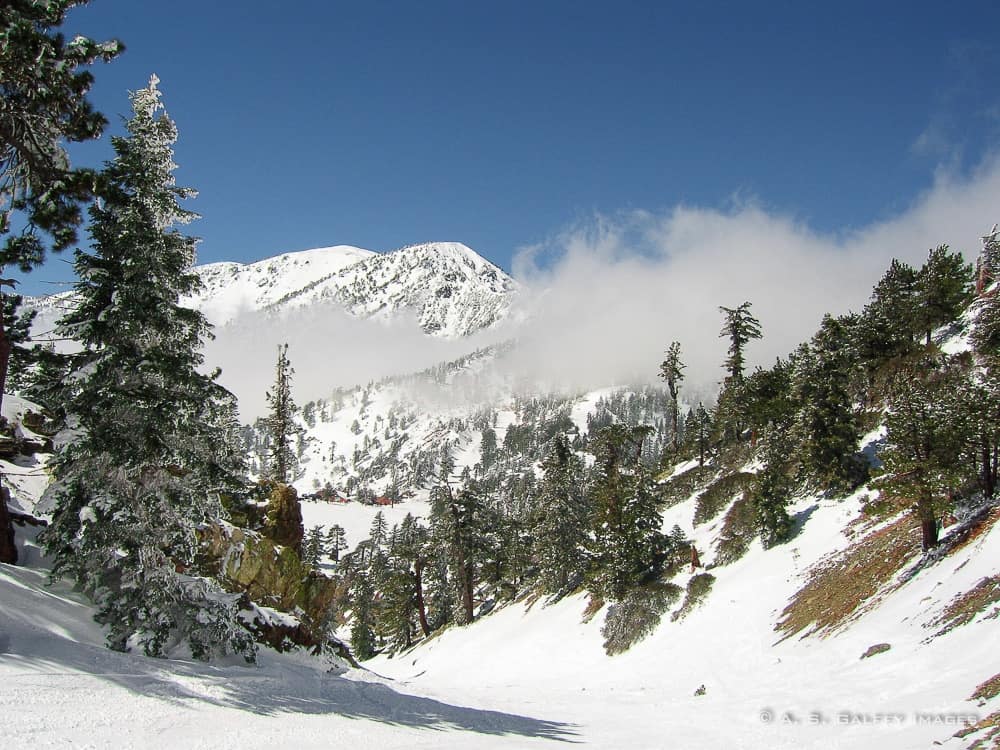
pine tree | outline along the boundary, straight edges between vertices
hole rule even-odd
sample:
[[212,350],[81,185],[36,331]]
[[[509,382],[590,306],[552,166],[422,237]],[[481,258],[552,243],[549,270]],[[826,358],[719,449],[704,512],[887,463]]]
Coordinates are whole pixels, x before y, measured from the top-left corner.
[[725,380],[716,405],[714,425],[721,444],[732,444],[740,440],[746,427],[744,383],[745,348],[749,341],[762,338],[760,323],[750,312],[751,302],[744,302],[736,308],[719,307],[725,316],[725,323],[719,337],[728,337],[730,341],[728,356],[724,365],[729,373]]
[[354,655],[360,660],[370,659],[376,654],[377,644],[374,626],[375,588],[371,575],[366,569],[359,569],[353,573],[353,577],[350,595],[352,614],[352,621],[350,634],[351,646]]
[[973,272],[971,264],[967,264],[960,253],[951,253],[947,245],[943,245],[929,251],[928,258],[916,277],[917,323],[922,329],[927,346],[931,343],[931,333],[938,327],[952,323],[972,300]]
[[698,407],[689,411],[685,423],[685,439],[691,451],[698,456],[700,466],[704,466],[706,458],[710,453],[712,446],[711,438],[714,427],[711,415],[700,401]]
[[774,430],[774,434],[768,435],[765,441],[764,464],[757,475],[751,498],[759,532],[763,546],[767,549],[788,539],[792,533],[793,523],[786,509],[795,487],[790,475],[789,456],[791,452],[791,442],[783,430]]
[[928,550],[938,544],[939,518],[952,504],[955,496],[965,479],[967,470],[963,457],[967,454],[970,435],[959,401],[965,376],[955,365],[927,362],[900,383],[893,396],[890,410],[886,418],[886,445],[880,455],[884,465],[883,484],[887,491],[913,500],[912,510],[921,523],[923,550]]
[[805,476],[822,488],[840,492],[848,491],[864,479],[864,465],[857,455],[861,429],[850,393],[851,374],[857,359],[852,343],[852,334],[841,319],[826,315],[809,345],[801,349],[797,358],[795,375],[796,399],[800,405],[796,429],[799,440],[799,453]]
[[324,537],[322,526],[317,525],[312,527],[307,534],[303,544],[302,558],[303,562],[313,567],[318,567],[320,560],[323,555]]
[[679,394],[680,384],[684,377],[683,371],[687,366],[681,361],[680,342],[673,341],[666,352],[666,356],[660,367],[660,376],[666,383],[670,395],[672,422],[672,450],[675,454],[679,451],[681,434],[679,419]]
[[335,562],[339,562],[341,556],[340,553],[348,548],[345,530],[339,524],[335,524],[328,528],[326,539],[326,547],[325,554]]
[[760,323],[750,312],[751,302],[746,301],[735,308],[718,307],[725,317],[725,322],[719,336],[730,340],[727,359],[724,366],[729,373],[728,380],[735,384],[742,382],[745,365],[745,349],[749,341],[763,338]]
[[908,355],[914,351],[915,337],[921,333],[918,313],[917,272],[906,263],[893,259],[886,272],[874,288],[871,299],[861,315],[856,333],[859,359],[869,364],[869,388],[873,386],[875,375],[882,365],[890,360]]
[[594,512],[592,518],[593,569],[589,580],[595,593],[618,601],[629,591],[653,575],[662,564],[667,542],[660,530],[661,522],[652,477],[641,461],[642,444],[651,428],[613,425],[601,430],[594,439],[595,475],[590,492]]
[[19,311],[24,299],[21,295],[12,294],[8,295],[0,295],[0,320],[5,321],[7,326],[6,334],[10,347],[10,351],[7,382],[7,390],[18,393],[30,384],[33,368],[39,361],[42,349],[39,345],[29,346],[31,326],[37,314],[37,310]]
[[287,356],[288,345],[279,345],[275,383],[266,395],[270,411],[265,423],[269,440],[268,463],[268,477],[282,483],[287,483],[294,479],[298,468],[298,461],[295,447],[300,430],[295,420],[298,409],[291,396],[291,377],[294,373]]
[[541,463],[543,475],[533,519],[533,556],[539,568],[541,582],[547,591],[554,593],[563,592],[570,580],[586,570],[586,547],[589,515],[584,493],[583,464],[570,448],[565,436],[559,435],[552,441],[547,455]]
[[474,595],[484,550],[486,531],[484,503],[479,485],[473,482],[454,492],[449,487],[439,486],[431,492],[432,512],[431,516],[433,536],[448,567],[448,578],[451,582],[455,593],[454,620],[459,624],[470,624],[474,618]]
[[199,312],[181,306],[178,300],[198,290],[200,281],[191,270],[196,242],[175,228],[195,217],[177,203],[194,192],[174,185],[173,145],[177,128],[163,110],[155,76],[148,87],[132,94],[133,117],[127,122],[127,135],[112,139],[116,157],[105,166],[100,203],[90,208],[93,254],[76,253],[78,307],[61,319],[59,331],[81,343],[82,351],[74,356],[64,405],[74,436],[53,462],[54,481],[48,492],[55,502],[54,518],[43,539],[54,558],[54,571],[72,576],[97,603],[97,619],[109,626],[109,645],[121,650],[136,642],[150,655],[162,655],[179,640],[185,638],[194,656],[205,659],[217,651],[234,650],[252,658],[252,645],[236,621],[237,602],[208,580],[176,572],[193,570],[196,526],[221,514],[221,494],[239,487],[242,468],[232,440],[233,397],[197,369],[202,363],[200,348],[209,326]]
[[[72,246],[77,240],[76,230],[82,220],[81,204],[92,197],[95,185],[94,170],[71,167],[64,143],[90,141],[99,137],[108,121],[93,109],[87,97],[94,80],[90,68],[97,60],[111,61],[124,49],[119,41],[99,42],[78,34],[69,43],[59,30],[68,10],[82,3],[78,0],[47,0],[43,2],[15,1],[0,5],[0,204],[0,236],[5,238],[0,254],[0,267],[17,266],[25,273],[43,262],[48,247],[57,252]],[[0,404],[5,389],[11,342],[7,335],[8,318],[0,316]],[[13,215],[19,214],[27,230],[11,234]]]

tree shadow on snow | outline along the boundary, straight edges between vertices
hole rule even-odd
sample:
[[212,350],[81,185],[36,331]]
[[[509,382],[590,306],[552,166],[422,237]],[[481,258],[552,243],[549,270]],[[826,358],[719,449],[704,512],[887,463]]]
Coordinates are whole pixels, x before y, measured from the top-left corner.
[[99,646],[59,637],[55,631],[32,634],[14,626],[12,633],[0,617],[0,660],[13,669],[4,676],[15,684],[59,687],[63,678],[71,681],[85,675],[112,683],[143,696],[186,708],[205,703],[270,717],[285,714],[329,714],[399,726],[435,730],[453,730],[492,735],[511,735],[576,743],[577,727],[571,724],[489,710],[454,705],[429,698],[404,694],[383,683],[357,681],[295,665],[265,668],[236,666],[218,667],[186,661],[153,659],[133,654],[116,653]]
[[16,692],[17,686],[81,689],[80,680],[89,677],[120,686],[133,693],[183,707],[208,704],[267,716],[285,714],[330,714],[400,726],[436,730],[457,730],[493,735],[512,735],[575,742],[576,725],[495,711],[453,705],[425,697],[409,695],[380,682],[362,682],[328,673],[264,652],[264,667],[202,664],[190,661],[157,659],[111,651],[100,645],[101,630],[90,618],[91,608],[62,582],[45,588],[43,571],[5,566],[0,582],[0,663],[4,668],[3,680]]

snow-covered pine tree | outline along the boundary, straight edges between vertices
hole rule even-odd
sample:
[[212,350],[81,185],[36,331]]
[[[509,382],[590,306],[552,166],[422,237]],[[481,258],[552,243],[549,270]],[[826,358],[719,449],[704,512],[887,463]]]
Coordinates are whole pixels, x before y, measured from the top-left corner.
[[300,430],[295,421],[295,416],[298,410],[291,396],[291,377],[294,373],[287,355],[288,344],[279,345],[275,381],[272,389],[267,392],[266,397],[271,412],[265,420],[269,440],[268,463],[267,471],[268,477],[282,483],[286,483],[294,479],[297,472],[298,461],[295,447]]
[[542,461],[543,476],[533,516],[533,557],[538,566],[542,585],[551,593],[561,593],[573,577],[586,571],[586,545],[589,520],[588,506],[585,501],[582,460],[573,453],[565,436],[560,435],[553,439],[548,454]]
[[974,439],[960,401],[967,377],[957,359],[950,361],[925,361],[916,366],[908,378],[902,378],[892,397],[886,420],[886,443],[879,455],[883,462],[883,486],[896,496],[913,499],[911,509],[921,524],[923,550],[927,551],[938,543],[939,521],[943,512],[951,507],[961,485],[967,481],[970,467],[964,457]]
[[655,483],[649,471],[641,462],[641,447],[651,427],[612,425],[601,430],[594,439],[595,475],[590,494],[594,512],[592,518],[593,567],[590,583],[596,594],[619,601],[631,590],[651,576],[662,562],[667,542],[660,530],[662,520],[654,491]]
[[185,640],[196,659],[231,650],[253,659],[253,644],[238,622],[236,598],[223,592],[214,582],[193,574],[197,525],[221,515],[221,494],[237,486],[242,469],[233,441],[233,401],[231,395],[197,369],[202,363],[200,348],[210,329],[202,314],[179,305],[180,298],[197,290],[200,280],[191,271],[197,242],[176,228],[196,217],[177,203],[195,192],[175,185],[173,151],[177,128],[163,110],[155,75],[147,87],[131,94],[133,113],[125,135],[111,139],[116,157],[105,165],[99,202],[90,209],[93,253],[76,252],[78,306],[60,321],[60,332],[82,344],[66,381],[64,406],[70,428],[63,435],[64,446],[53,463],[54,482],[48,491],[56,511],[43,539],[55,562],[54,571],[74,578],[97,603],[97,619],[109,627],[108,644],[119,651],[139,644],[148,655],[161,656]]
[[670,396],[672,421],[672,451],[675,455],[680,450],[681,430],[679,419],[679,394],[680,384],[684,377],[683,370],[687,368],[680,358],[681,351],[679,341],[673,341],[666,352],[666,356],[660,367],[660,376],[667,385]]
[[800,406],[795,430],[799,443],[798,454],[805,478],[820,489],[845,493],[865,479],[865,464],[857,454],[862,431],[851,394],[852,370],[858,367],[851,329],[842,318],[826,315],[810,343],[799,350],[795,365],[795,396]]
[[346,534],[344,528],[338,524],[333,524],[327,531],[325,539],[325,554],[335,562],[339,562],[341,552],[347,549]]
[[749,341],[762,338],[761,324],[750,312],[751,302],[745,301],[735,308],[719,307],[720,312],[724,313],[725,322],[719,337],[729,338],[730,342],[727,359],[724,366],[729,373],[728,379],[735,384],[742,380],[745,367],[745,348]]
[[929,251],[927,260],[918,273],[916,280],[916,291],[918,304],[917,318],[927,345],[931,344],[931,335],[935,328],[954,322],[972,299],[973,283],[973,270],[971,264],[966,263],[960,253],[950,251],[948,245],[942,245]]

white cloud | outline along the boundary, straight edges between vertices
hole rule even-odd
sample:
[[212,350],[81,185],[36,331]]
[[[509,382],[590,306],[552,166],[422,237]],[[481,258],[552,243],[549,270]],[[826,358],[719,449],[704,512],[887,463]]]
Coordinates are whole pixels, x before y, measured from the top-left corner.
[[749,299],[766,338],[749,346],[750,363],[767,365],[813,334],[824,313],[842,314],[862,307],[893,256],[919,266],[930,248],[947,243],[971,260],[979,253],[979,237],[1000,215],[1000,160],[993,158],[965,179],[940,170],[932,187],[898,215],[856,231],[832,235],[815,232],[804,224],[749,203],[726,211],[682,206],[660,216],[639,212],[594,221],[561,234],[546,249],[558,258],[550,268],[540,268],[536,260],[546,252],[536,246],[514,264],[521,281],[528,286],[533,323],[521,332],[524,342],[516,366],[536,373],[538,378],[587,387],[639,378],[653,380],[669,341],[680,340],[688,367],[688,385],[710,391],[721,378],[727,342],[719,338],[722,321],[718,306],[733,307]]
[[386,324],[354,319],[331,307],[312,308],[281,319],[260,315],[244,318],[239,329],[220,329],[207,358],[224,366],[222,382],[238,394],[245,419],[264,412],[264,393],[271,383],[277,343],[288,341],[298,403],[326,395],[337,385],[353,385],[391,374],[413,372],[508,336],[517,336],[522,343],[505,364],[506,372],[543,387],[581,388],[654,380],[664,351],[672,340],[680,340],[687,365],[687,394],[710,396],[721,377],[727,343],[718,337],[722,322],[719,306],[733,307],[748,299],[763,327],[764,339],[749,345],[749,364],[768,365],[811,335],[825,312],[838,314],[861,309],[893,256],[919,266],[931,247],[947,243],[973,261],[979,249],[979,237],[1000,215],[1000,160],[993,158],[965,178],[940,169],[932,186],[900,214],[858,230],[834,234],[819,233],[801,222],[745,201],[728,210],[682,206],[660,215],[640,211],[592,220],[563,232],[547,244],[523,250],[514,261],[514,274],[525,288],[518,303],[529,322],[509,325],[471,340],[448,342],[423,335],[413,319]]

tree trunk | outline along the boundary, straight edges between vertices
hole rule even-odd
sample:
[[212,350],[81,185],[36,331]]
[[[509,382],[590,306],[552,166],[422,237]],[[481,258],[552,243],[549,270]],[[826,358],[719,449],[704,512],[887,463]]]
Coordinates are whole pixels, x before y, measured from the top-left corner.
[[422,574],[424,566],[424,561],[418,558],[415,564],[415,586],[416,602],[420,627],[425,637],[429,636],[431,632],[427,618],[425,601],[423,592],[422,581]]
[[922,551],[927,552],[938,544],[938,535],[939,531],[938,522],[934,514],[932,503],[929,499],[921,498],[918,502],[917,510],[921,525],[922,539]]
[[993,458],[988,441],[984,440],[982,445],[983,483],[983,490],[986,498],[992,498],[995,491],[995,479]]
[[0,487],[0,563],[17,564],[18,554],[14,539],[15,533],[7,505],[10,495],[8,488]]
[[700,558],[697,551],[696,547],[692,543],[690,547],[691,555],[691,572],[694,572],[697,568],[701,567]]
[[471,566],[468,562],[463,561],[462,566],[462,585],[463,607],[465,618],[465,624],[472,623],[474,619],[473,582],[473,578]]

